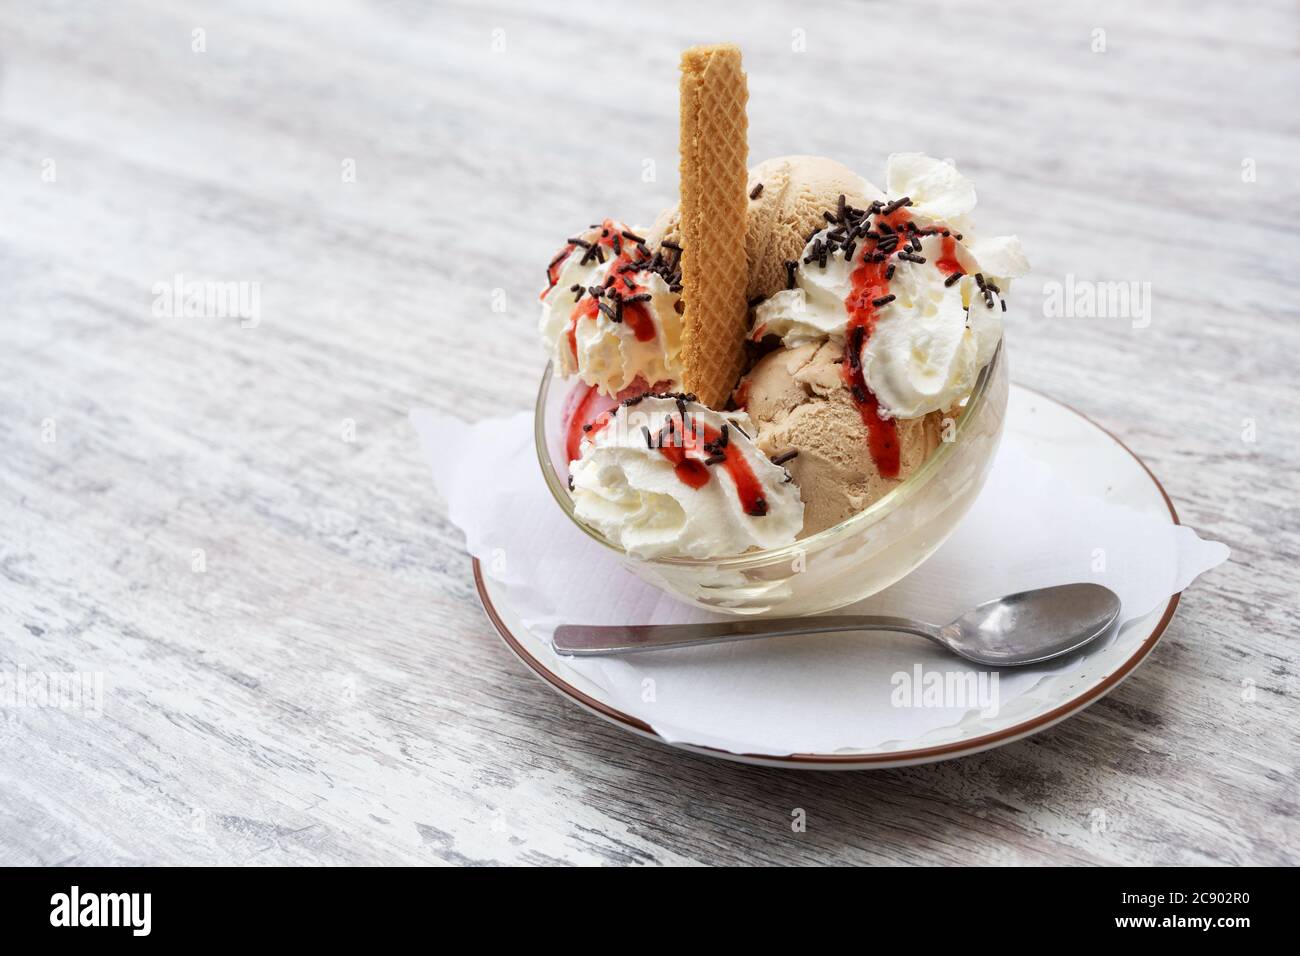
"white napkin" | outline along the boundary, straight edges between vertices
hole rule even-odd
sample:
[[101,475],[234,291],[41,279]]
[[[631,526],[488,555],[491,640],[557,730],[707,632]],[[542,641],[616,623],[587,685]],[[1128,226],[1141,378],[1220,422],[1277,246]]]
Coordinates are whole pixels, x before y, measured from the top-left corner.
[[[1086,651],[1039,667],[982,670],[917,638],[887,634],[798,637],[685,649],[624,658],[560,659],[553,664],[561,676],[581,675],[614,707],[646,722],[665,739],[749,754],[827,753],[883,747],[956,726],[966,720],[1030,707],[1029,694],[1047,678],[1087,668],[1087,659],[1125,642],[1124,628]],[[1019,393],[1013,389],[1008,428],[986,486],[954,535],[921,567],[889,589],[841,612],[900,615],[944,623],[975,604],[1015,591],[1077,581],[1101,582],[1123,601],[1122,623],[1145,616],[1228,556],[1226,546],[1202,540],[1189,527],[1172,525],[1167,515],[1150,514],[1079,492],[1034,452],[1036,442],[1014,427]],[[419,409],[411,414],[451,519],[465,533],[467,550],[478,559],[541,649],[558,623],[678,623],[722,619],[670,598],[624,569],[613,554],[575,528],[553,500],[542,478],[533,445],[532,416],[526,413],[471,424]],[[928,694],[943,680],[949,692]]]

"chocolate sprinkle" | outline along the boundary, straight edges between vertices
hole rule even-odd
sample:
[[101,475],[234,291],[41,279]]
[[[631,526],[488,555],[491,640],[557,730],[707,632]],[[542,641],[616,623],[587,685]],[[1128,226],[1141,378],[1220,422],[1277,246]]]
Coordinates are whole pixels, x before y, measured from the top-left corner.
[[564,260],[569,254],[571,250],[567,248],[560,253],[548,264],[547,273],[548,292],[554,285],[557,280],[551,276],[552,270]]
[[773,456],[770,460],[775,465],[782,465],[798,456],[799,452],[796,448],[779,455]]
[[892,293],[872,300],[872,305],[875,307],[880,307],[889,303],[895,300],[896,296]]
[[898,257],[901,259],[912,262],[922,264],[926,262],[926,258],[907,251],[898,252]]
[[755,200],[759,198],[763,191],[764,185],[760,182],[750,191],[749,196],[750,200]]
[[946,278],[944,283],[945,287],[950,287],[963,277],[963,273],[957,272],[950,275]]

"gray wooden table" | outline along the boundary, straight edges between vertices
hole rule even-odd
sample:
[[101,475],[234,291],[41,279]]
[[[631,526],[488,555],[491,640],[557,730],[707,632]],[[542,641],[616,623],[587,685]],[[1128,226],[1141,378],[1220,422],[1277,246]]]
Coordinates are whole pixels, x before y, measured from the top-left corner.
[[[574,7],[523,3],[121,3],[0,6],[0,671],[0,863],[1293,863],[1298,861],[1297,559],[1300,158],[1298,16],[1294,3],[800,3],[747,5],[728,16],[697,3]],[[979,185],[983,226],[1022,235],[1036,271],[1019,285],[1008,334],[1016,379],[1076,406],[1127,441],[1160,476],[1186,522],[1233,547],[1233,559],[1189,591],[1154,656],[1112,695],[1062,726],[994,752],[936,766],[843,775],[786,772],[713,762],[630,737],[561,701],[508,653],[478,607],[466,555],[419,458],[407,411],[422,404],[471,419],[530,406],[542,361],[533,330],[542,267],[564,235],[606,213],[644,224],[676,193],[676,61],[684,45],[714,38],[742,43],[751,82],[751,157],[823,152],[877,178],[889,151],[916,149],[956,159]],[[1114,317],[1052,316],[1044,291],[1071,282],[1149,282],[1150,311]],[[178,283],[235,283],[195,313],[167,291]],[[910,69],[881,86],[880,60]],[[791,809],[807,811],[807,832],[791,832]]]

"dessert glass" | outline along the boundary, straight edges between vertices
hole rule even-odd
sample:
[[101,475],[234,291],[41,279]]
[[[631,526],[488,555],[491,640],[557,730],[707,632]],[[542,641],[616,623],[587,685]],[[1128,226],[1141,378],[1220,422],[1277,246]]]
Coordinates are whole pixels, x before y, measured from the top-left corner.
[[753,550],[740,555],[707,559],[667,557],[649,559],[633,556],[577,519],[568,489],[562,413],[568,383],[556,378],[549,363],[543,375],[535,411],[536,448],[544,479],[562,510],[583,532],[611,550],[630,571],[674,597],[712,611],[736,615],[804,615],[834,610],[874,594],[903,578],[931,555],[953,532],[986,481],[1004,427],[1009,385],[1005,348],[1000,344],[995,356],[982,371],[953,428],[950,441],[942,442],[917,471],[877,502],[843,522],[781,548]]

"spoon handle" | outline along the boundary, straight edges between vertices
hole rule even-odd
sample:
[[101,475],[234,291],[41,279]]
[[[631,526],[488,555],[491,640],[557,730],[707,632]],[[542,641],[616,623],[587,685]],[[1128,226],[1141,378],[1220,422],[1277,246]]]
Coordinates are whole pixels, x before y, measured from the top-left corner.
[[794,618],[757,618],[711,623],[672,625],[597,626],[581,625],[562,625],[556,629],[553,640],[554,651],[565,656],[617,655],[650,650],[686,647],[780,636],[860,630],[897,631],[939,640],[938,628],[926,623],[905,618],[882,616],[844,615]]

